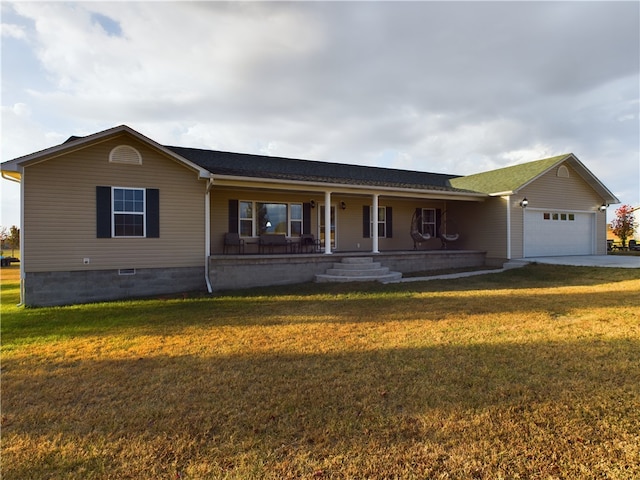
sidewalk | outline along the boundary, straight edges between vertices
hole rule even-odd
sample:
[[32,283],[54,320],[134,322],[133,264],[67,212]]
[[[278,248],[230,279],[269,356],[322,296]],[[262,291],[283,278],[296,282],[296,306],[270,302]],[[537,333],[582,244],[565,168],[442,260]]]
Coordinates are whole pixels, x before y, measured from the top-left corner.
[[493,269],[438,275],[419,277],[409,277],[383,283],[402,283],[435,280],[461,278],[494,273],[501,273],[507,270],[524,266],[530,263],[536,263],[557,265],[578,266],[591,266],[609,268],[640,268],[640,256],[604,255],[600,256],[594,255],[588,256],[570,256],[548,257],[538,257],[513,260],[506,263],[502,269]]
[[612,268],[640,268],[640,256],[612,255],[586,255],[584,256],[567,256],[526,258],[522,260],[531,263],[538,263],[558,265],[583,266],[592,266]]

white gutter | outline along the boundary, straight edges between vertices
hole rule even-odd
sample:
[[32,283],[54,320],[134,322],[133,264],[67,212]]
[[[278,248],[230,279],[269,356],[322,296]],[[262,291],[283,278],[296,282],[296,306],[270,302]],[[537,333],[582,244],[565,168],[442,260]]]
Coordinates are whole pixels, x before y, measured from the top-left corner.
[[205,197],[205,280],[207,287],[208,294],[214,292],[209,277],[209,269],[210,247],[210,191],[213,186],[213,181],[211,178],[207,183]]
[[20,179],[7,174],[7,172],[6,171],[2,171],[1,174],[2,178],[20,184],[21,182],[21,180]]

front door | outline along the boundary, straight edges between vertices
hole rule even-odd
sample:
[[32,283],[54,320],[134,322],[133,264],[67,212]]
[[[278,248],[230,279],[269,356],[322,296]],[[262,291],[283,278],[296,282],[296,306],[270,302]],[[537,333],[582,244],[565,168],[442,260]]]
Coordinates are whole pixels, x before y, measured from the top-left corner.
[[[321,248],[324,248],[325,242],[325,210],[322,204],[319,209],[320,218],[319,225],[320,230],[318,233],[318,237],[320,240]],[[331,234],[331,246],[332,250],[336,249],[336,208],[332,204],[331,209],[331,222],[330,226]]]

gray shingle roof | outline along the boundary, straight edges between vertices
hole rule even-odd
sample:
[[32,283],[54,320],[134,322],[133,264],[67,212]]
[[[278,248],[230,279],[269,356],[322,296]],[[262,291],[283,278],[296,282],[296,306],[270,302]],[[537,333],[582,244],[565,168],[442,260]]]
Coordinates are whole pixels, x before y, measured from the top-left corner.
[[276,179],[306,181],[328,183],[380,186],[465,192],[465,190],[453,187],[450,182],[454,175],[363,166],[266,156],[171,146],[164,147],[214,174]]

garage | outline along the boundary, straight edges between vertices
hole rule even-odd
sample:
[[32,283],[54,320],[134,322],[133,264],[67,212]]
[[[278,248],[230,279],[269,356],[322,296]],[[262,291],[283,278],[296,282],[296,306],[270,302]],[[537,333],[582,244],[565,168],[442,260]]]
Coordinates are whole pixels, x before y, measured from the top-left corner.
[[595,253],[594,224],[595,220],[594,213],[565,211],[561,210],[535,210],[527,209],[525,213],[524,240],[524,257],[571,255],[591,255]]

